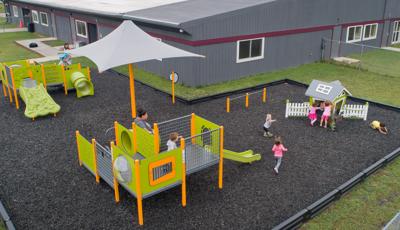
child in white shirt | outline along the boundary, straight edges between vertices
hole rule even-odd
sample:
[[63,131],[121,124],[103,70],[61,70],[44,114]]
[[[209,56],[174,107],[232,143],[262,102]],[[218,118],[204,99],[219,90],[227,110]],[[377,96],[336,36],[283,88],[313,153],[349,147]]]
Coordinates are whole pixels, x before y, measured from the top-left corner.
[[169,140],[167,142],[168,149],[166,150],[169,151],[177,148],[177,144],[176,143],[179,139],[180,138],[182,137],[176,132],[174,132],[169,135]]
[[266,120],[263,127],[264,129],[264,137],[272,137],[273,135],[269,130],[273,122],[277,121],[276,120],[272,120],[272,116],[271,114],[267,114],[266,116]]

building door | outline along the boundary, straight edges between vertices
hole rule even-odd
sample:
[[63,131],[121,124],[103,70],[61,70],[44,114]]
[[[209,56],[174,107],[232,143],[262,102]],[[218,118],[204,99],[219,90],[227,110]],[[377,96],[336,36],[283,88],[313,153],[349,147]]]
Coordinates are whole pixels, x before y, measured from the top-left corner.
[[31,22],[31,11],[29,9],[23,8],[22,7],[23,20],[24,26],[27,27]]
[[340,52],[340,45],[341,35],[342,27],[340,26],[335,26],[332,33],[331,49],[330,58],[338,57]]
[[392,40],[392,44],[400,43],[400,21],[394,21],[393,33]]
[[87,24],[88,29],[89,43],[92,43],[98,40],[98,33],[97,26],[96,24],[88,23]]

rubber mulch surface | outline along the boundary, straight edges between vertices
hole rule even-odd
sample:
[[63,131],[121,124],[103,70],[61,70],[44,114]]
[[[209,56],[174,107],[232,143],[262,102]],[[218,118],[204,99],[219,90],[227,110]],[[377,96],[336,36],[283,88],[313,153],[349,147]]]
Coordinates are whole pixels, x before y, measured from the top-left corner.
[[[193,112],[225,127],[225,148],[236,151],[251,149],[262,154],[262,160],[251,164],[243,164],[224,160],[224,190],[218,190],[218,167],[214,166],[203,171],[189,176],[187,180],[188,192],[188,204],[186,208],[181,208],[181,188],[177,187],[144,200],[144,229],[240,229],[271,228],[323,196],[399,146],[400,113],[370,106],[368,121],[356,120],[344,120],[338,123],[338,132],[331,132],[321,128],[308,126],[306,119],[284,119],[285,99],[300,102],[306,101],[305,88],[284,84],[268,88],[268,103],[261,104],[261,94],[251,96],[249,109],[244,110],[244,98],[232,102],[231,114],[225,113],[225,98],[189,106],[179,103],[172,105],[169,97],[152,89],[136,83],[138,106],[143,107],[149,112],[150,122],[163,121]],[[95,138],[105,145],[113,137],[104,133],[116,120],[128,126],[130,122],[129,79],[110,73],[93,76],[96,96],[77,99],[74,91],[67,96],[60,90],[51,94],[63,110],[55,117],[40,118],[33,122],[23,116],[23,108],[18,111],[5,99],[1,100],[0,119],[0,196],[9,210],[17,229],[138,229],[136,199],[121,189],[121,203],[114,203],[113,190],[104,182],[97,186],[93,176],[85,169],[78,166],[75,136],[75,130],[79,129],[86,138]],[[272,125],[272,132],[283,137],[285,146],[289,149],[283,160],[279,175],[273,175],[274,160],[271,150],[274,140],[263,137],[262,127],[266,113],[271,113],[278,121]],[[386,123],[391,132],[387,137],[368,128],[369,121],[378,119]]]

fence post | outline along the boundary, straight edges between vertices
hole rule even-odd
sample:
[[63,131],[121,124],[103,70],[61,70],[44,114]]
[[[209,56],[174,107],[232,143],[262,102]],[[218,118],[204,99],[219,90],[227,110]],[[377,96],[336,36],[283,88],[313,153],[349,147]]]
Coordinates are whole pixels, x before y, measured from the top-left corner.
[[363,120],[366,121],[367,119],[369,104],[369,102],[366,102],[364,109],[364,113]]
[[78,159],[79,165],[82,166],[81,156],[80,152],[80,148],[78,139],[80,134],[78,130],[76,130],[76,141],[77,145]]
[[290,105],[289,103],[289,99],[286,100],[286,105],[285,118],[288,118],[289,113],[288,115],[289,109],[289,105]]
[[135,160],[135,170],[136,188],[137,201],[138,213],[139,225],[143,225],[143,215],[142,200],[142,196],[140,182],[140,171],[139,160]]
[[156,156],[159,152],[160,147],[159,134],[158,124],[156,123],[154,123],[153,131],[154,139],[154,152]]
[[249,93],[246,93],[245,102],[245,107],[248,108],[249,106]]
[[62,63],[61,67],[61,71],[64,83],[64,91],[65,95],[68,95],[67,82],[66,78],[65,69],[64,65]]
[[89,81],[91,81],[91,74],[90,67],[88,67],[86,68],[87,72],[87,76]]
[[185,141],[182,137],[180,145],[182,153],[182,206],[185,207],[186,207],[186,171],[185,154]]
[[17,93],[17,89],[15,85],[14,74],[13,70],[11,67],[10,70],[11,74],[12,82],[13,89],[15,102],[16,104],[16,108],[19,109],[19,102]]
[[172,103],[175,104],[175,74],[173,70],[171,74],[172,78],[172,87],[171,85],[172,89],[171,87],[172,97]]
[[133,140],[133,154],[136,154],[137,152],[137,134],[136,123],[134,122],[132,122]]
[[263,103],[266,103],[267,97],[267,91],[266,87],[264,88],[263,89],[263,94],[262,99]]
[[41,64],[41,72],[43,84],[45,89],[47,90],[47,84],[45,74],[45,69],[43,64]]
[[222,126],[220,126],[220,151],[219,168],[219,181],[218,179],[219,188],[222,189],[223,187],[223,159],[224,153],[223,155],[224,145],[224,127]]
[[114,160],[113,151],[115,144],[113,141],[110,144],[111,148],[112,160],[112,169],[113,177],[114,191],[114,195],[115,201],[117,204],[120,200],[119,191],[119,184],[115,174],[114,167]]
[[227,97],[226,102],[226,112],[229,113],[230,113],[230,99],[231,98]]
[[94,160],[94,169],[96,181],[97,184],[98,182],[99,184],[100,180],[97,167],[97,161],[96,146],[96,140],[94,139],[92,139],[92,149]]
[[118,147],[119,143],[118,130],[118,122],[116,121],[114,121],[114,125],[115,137],[115,145],[117,145]]

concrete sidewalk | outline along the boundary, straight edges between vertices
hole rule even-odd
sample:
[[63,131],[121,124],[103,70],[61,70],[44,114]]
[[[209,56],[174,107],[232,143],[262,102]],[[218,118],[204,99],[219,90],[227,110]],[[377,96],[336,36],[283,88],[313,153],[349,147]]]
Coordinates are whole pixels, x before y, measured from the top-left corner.
[[27,28],[1,28],[1,25],[0,28],[0,33],[9,33],[20,32],[24,32],[28,31]]
[[383,47],[383,49],[397,52],[400,52],[400,48],[390,47]]
[[[56,38],[51,37],[49,38],[41,38],[31,39],[16,41],[16,43],[30,50],[39,54],[44,57],[29,60],[34,61],[40,63],[57,60],[59,59],[59,54],[63,52],[61,47],[52,47],[42,42],[47,41],[56,40]],[[35,43],[39,46],[35,48],[31,48],[30,49],[29,44],[33,42]]]

